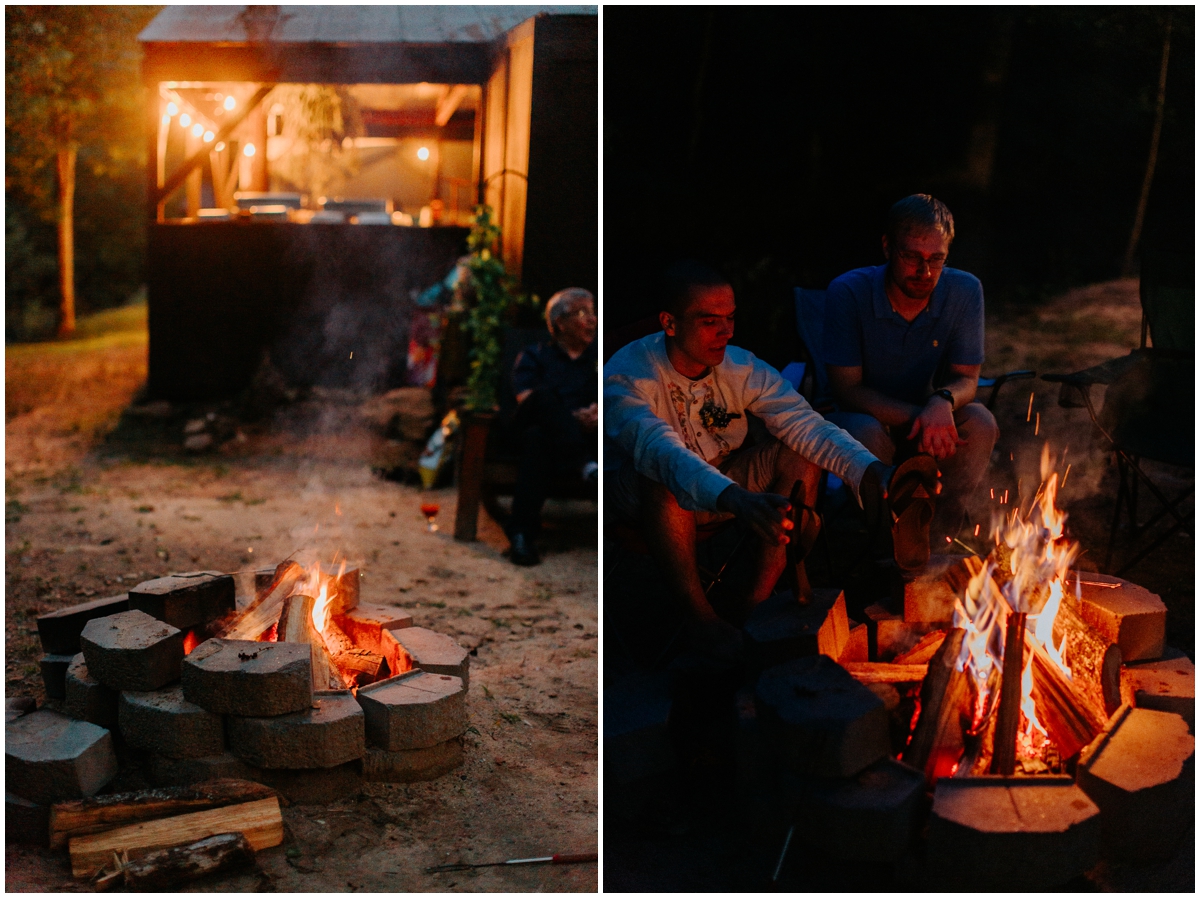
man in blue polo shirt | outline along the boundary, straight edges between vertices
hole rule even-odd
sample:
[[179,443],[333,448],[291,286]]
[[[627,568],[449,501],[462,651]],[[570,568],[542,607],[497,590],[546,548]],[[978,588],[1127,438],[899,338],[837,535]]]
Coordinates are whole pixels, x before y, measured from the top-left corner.
[[840,410],[828,416],[888,465],[919,452],[934,456],[942,473],[942,490],[932,528],[939,541],[955,535],[963,524],[966,498],[977,488],[985,472],[999,431],[994,417],[981,403],[973,402],[983,358],[984,316],[982,286],[972,274],[945,266],[954,231],[953,217],[945,205],[931,196],[920,194],[902,199],[891,208],[883,241],[885,265],[855,269],[833,280],[827,291],[824,346],[830,383]]

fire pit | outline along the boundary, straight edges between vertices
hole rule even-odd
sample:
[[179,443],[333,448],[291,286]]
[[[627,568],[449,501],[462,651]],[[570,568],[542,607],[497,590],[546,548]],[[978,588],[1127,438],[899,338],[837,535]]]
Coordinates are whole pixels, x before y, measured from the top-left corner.
[[[876,606],[867,610],[876,631],[875,648],[889,660],[863,660],[860,650],[825,643],[814,657],[781,637],[769,646],[794,655],[758,675],[754,713],[760,747],[744,756],[772,781],[791,784],[798,808],[796,827],[808,842],[835,856],[877,860],[895,852],[851,833],[922,831],[920,805],[908,797],[922,780],[933,801],[920,855],[926,888],[993,889],[1048,889],[1089,871],[1101,857],[1137,861],[1168,858],[1177,850],[1192,814],[1194,771],[1194,667],[1185,656],[1164,647],[1165,608],[1156,595],[1120,579],[1073,569],[1080,547],[1065,536],[1066,515],[1055,506],[1059,479],[1043,453],[1042,485],[1029,508],[1011,510],[993,526],[994,547],[987,557],[949,558],[905,587],[904,618]],[[794,623],[782,625],[779,604],[763,603],[745,629],[751,635],[806,629],[853,630],[841,601],[793,609]],[[896,774],[898,760],[918,778],[911,788]]]
[[411,782],[436,778],[462,765],[469,655],[446,636],[416,627],[406,611],[359,602],[359,569],[343,562],[335,566],[289,562],[256,572],[254,596],[242,607],[236,607],[234,576],[215,572],[181,573],[140,584],[127,594],[44,615],[37,622],[47,656],[66,659],[66,665],[46,664],[48,694],[62,696],[55,709],[9,711],[6,742],[11,811],[16,800],[25,821],[44,819],[52,802],[93,795],[113,779],[126,755],[155,786],[180,786],[228,776],[263,783],[296,803],[325,802],[359,793],[363,781]]

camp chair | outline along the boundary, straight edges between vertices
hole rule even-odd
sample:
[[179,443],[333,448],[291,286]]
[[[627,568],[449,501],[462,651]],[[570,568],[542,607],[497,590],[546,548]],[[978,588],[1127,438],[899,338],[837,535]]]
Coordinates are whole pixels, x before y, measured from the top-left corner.
[[[1044,380],[1061,384],[1058,403],[1062,407],[1084,407],[1117,460],[1118,491],[1103,570],[1111,571],[1114,546],[1123,509],[1136,541],[1167,516],[1174,520],[1172,526],[1139,551],[1115,573],[1122,575],[1181,530],[1194,538],[1193,516],[1180,507],[1194,493],[1194,482],[1170,500],[1142,465],[1147,459],[1192,472],[1194,468],[1194,287],[1174,287],[1158,282],[1144,260],[1139,296],[1143,310],[1140,347],[1126,355],[1071,374],[1043,374]],[[1161,507],[1143,523],[1138,522],[1139,483],[1151,493]],[[1097,412],[1091,389],[1096,384],[1107,386],[1102,407]]]

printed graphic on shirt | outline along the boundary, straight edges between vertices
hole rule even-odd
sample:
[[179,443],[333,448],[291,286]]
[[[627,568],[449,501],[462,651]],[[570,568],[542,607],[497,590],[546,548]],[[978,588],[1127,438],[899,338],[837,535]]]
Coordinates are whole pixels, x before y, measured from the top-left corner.
[[729,413],[725,407],[717,405],[711,382],[705,385],[704,400],[699,411],[700,422],[706,432],[712,439],[716,445],[718,458],[722,460],[730,454],[731,448],[729,444],[719,432],[728,427],[732,420],[741,417],[740,413]]
[[678,420],[678,428],[688,450],[698,455],[703,456],[692,437],[691,429],[688,423],[690,399],[675,383],[669,383],[670,396],[674,405]]

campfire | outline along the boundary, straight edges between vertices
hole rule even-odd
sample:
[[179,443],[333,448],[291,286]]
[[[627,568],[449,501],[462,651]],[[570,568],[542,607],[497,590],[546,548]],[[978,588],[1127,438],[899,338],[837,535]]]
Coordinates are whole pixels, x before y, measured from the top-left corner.
[[[11,710],[6,728],[7,785],[26,815],[30,831],[70,850],[74,876],[149,882],[166,867],[225,864],[282,840],[278,795],[299,803],[325,803],[361,792],[363,781],[404,783],[435,779],[463,765],[470,655],[449,636],[413,625],[412,615],[395,607],[359,603],[360,570],[345,561],[303,565],[289,560],[255,573],[255,596],[239,610],[233,574],[210,571],[179,573],[141,583],[123,595],[100,599],[39,617],[48,704]],[[159,790],[90,799],[120,772],[114,737],[119,734],[134,764]],[[153,848],[168,851],[144,871],[128,863]],[[243,841],[225,839],[229,833],[242,833]]]
[[880,602],[866,607],[867,624],[849,619],[844,595],[837,589],[815,589],[810,603],[800,607],[790,594],[778,593],[755,608],[745,626],[748,662],[757,673],[752,702],[738,702],[745,732],[757,734],[738,758],[747,761],[739,773],[772,794],[798,790],[795,834],[834,857],[896,860],[919,831],[925,844],[922,863],[936,888],[1037,890],[1061,884],[1092,869],[1101,857],[1144,860],[1170,857],[1192,816],[1194,670],[1188,657],[1165,646],[1166,608],[1158,597],[1130,581],[1077,569],[1082,549],[1066,532],[1067,515],[1057,505],[1062,482],[1047,450],[1042,455],[1040,487],[1030,501],[1010,504],[1001,490],[986,556],[935,556],[925,571],[903,584],[903,616]]
[[1024,516],[1018,506],[993,523],[994,548],[986,559],[965,558],[960,571],[970,575],[954,605],[951,631],[946,635],[938,661],[952,661],[953,671],[944,684],[927,678],[915,729],[903,759],[926,771],[929,782],[943,775],[1001,774],[1063,772],[1067,763],[1102,730],[1119,694],[1119,649],[1104,642],[1080,616],[1081,574],[1071,575],[1071,566],[1079,554],[1079,545],[1065,535],[1066,514],[1056,507],[1058,474],[1051,469],[1048,446],[1042,456],[1042,485]]

